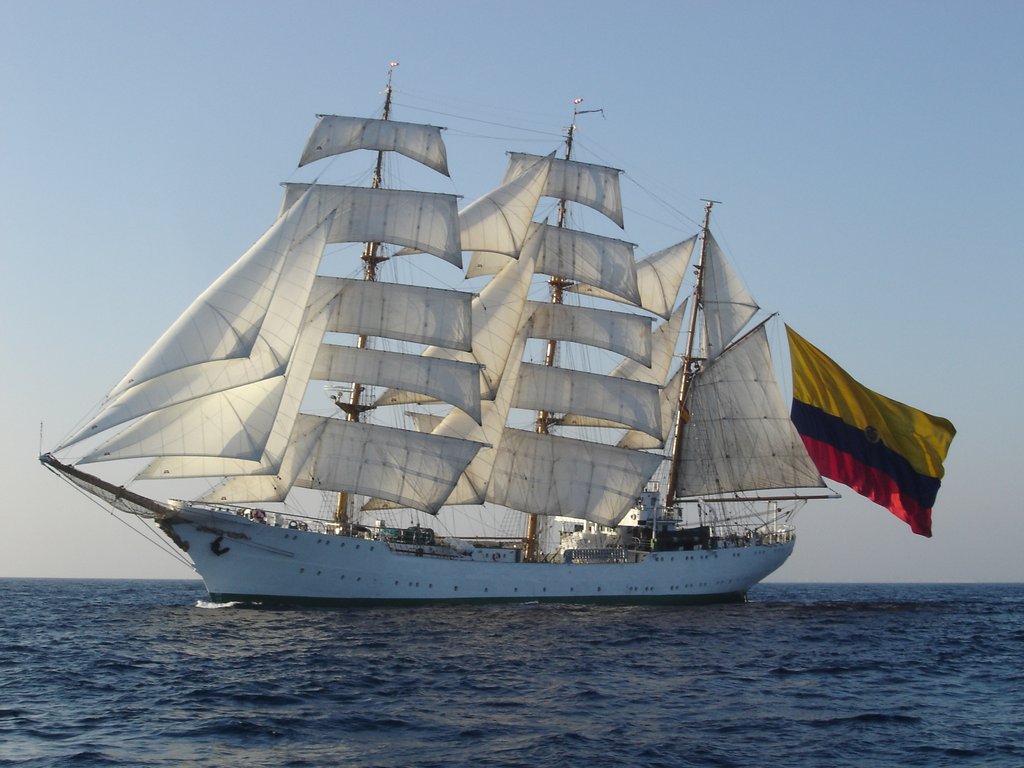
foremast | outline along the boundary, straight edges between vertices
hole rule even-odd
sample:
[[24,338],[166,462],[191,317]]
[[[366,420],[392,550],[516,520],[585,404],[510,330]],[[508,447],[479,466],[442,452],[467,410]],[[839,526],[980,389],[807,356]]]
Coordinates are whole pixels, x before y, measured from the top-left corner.
[[[389,120],[321,115],[300,157],[299,166],[356,150],[375,150],[377,163],[375,187],[286,182],[281,212],[268,230],[182,313],[108,396],[96,415],[54,450],[59,451],[116,428],[75,463],[149,459],[135,480],[207,480],[211,487],[194,501],[214,505],[285,503],[294,487],[364,496],[435,514],[483,443],[457,435],[434,435],[359,419],[373,387],[410,389],[454,406],[480,423],[480,365],[459,360],[432,360],[408,352],[409,345],[435,346],[456,354],[472,350],[471,296],[463,291],[375,279],[381,261],[399,255],[381,251],[390,245],[437,258],[461,270],[463,263],[456,195],[384,187],[382,151],[395,151],[448,177],[446,152],[439,127]],[[320,270],[326,244],[354,244],[364,280],[335,276]],[[355,398],[348,387],[336,390],[340,408],[330,415],[304,412],[303,403],[312,382],[362,384]],[[370,348],[380,336],[402,351]],[[121,496],[102,488],[104,500]]]
[[[550,289],[550,304],[563,304],[564,289],[571,285],[572,281],[562,276],[552,275],[548,281]],[[567,161],[571,160],[574,136],[576,125],[576,118],[581,114],[596,110],[580,110],[578,105],[583,101],[577,98],[574,103],[573,119],[566,132],[564,158]],[[536,432],[547,435],[549,427],[553,421],[551,413],[547,410],[539,410],[536,421]],[[565,197],[558,199],[558,214],[556,226],[561,229],[565,228],[568,209],[568,201]],[[555,362],[557,339],[547,339],[544,362],[546,367],[552,367]],[[536,515],[531,515],[531,519],[535,519]]]
[[[362,414],[377,406],[362,403],[364,388],[362,382],[354,381],[351,385],[351,391],[347,403],[340,395],[333,401],[345,414],[347,421],[354,422],[360,421]],[[376,282],[378,277],[378,265],[389,258],[381,253],[381,243],[377,241],[368,241],[364,245],[361,257],[364,266],[362,279],[367,282]],[[351,519],[352,495],[346,491],[341,491],[337,495],[334,517],[335,523],[340,526],[349,526]],[[392,77],[398,61],[390,61],[385,90],[385,97],[381,119],[385,121],[389,121],[392,103]],[[383,186],[384,159],[385,151],[378,148],[370,188],[376,190]],[[367,348],[369,338],[368,334],[358,334],[356,341],[356,348],[362,350]]]

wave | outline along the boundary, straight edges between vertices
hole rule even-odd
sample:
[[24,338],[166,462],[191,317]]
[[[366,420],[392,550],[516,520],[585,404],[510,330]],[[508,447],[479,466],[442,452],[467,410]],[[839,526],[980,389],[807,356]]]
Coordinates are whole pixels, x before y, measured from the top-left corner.
[[234,608],[243,604],[241,601],[215,602],[203,600],[197,600],[194,607],[204,609],[217,609]]

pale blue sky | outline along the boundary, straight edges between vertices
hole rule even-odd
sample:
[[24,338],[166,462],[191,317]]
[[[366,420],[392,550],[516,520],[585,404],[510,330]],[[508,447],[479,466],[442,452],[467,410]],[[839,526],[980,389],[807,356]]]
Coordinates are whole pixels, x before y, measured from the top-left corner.
[[777,581],[1024,581],[1024,506],[1016,482],[1024,428],[1019,295],[1022,275],[1024,4],[1016,2],[438,2],[0,2],[0,241],[4,376],[0,576],[184,576],[190,574],[47,473],[36,462],[42,420],[47,448],[71,429],[204,287],[254,241],[271,222],[317,112],[370,115],[379,111],[387,62],[397,58],[395,118],[446,125],[454,191],[470,199],[498,183],[508,150],[554,150],[576,95],[605,110],[580,129],[580,157],[624,168],[628,237],[648,253],[693,233],[704,196],[724,201],[715,211],[716,234],[756,297],[871,388],[952,420],[958,429],[934,514],[934,538],[921,539],[887,512],[853,495],[807,507],[798,518],[798,547]]

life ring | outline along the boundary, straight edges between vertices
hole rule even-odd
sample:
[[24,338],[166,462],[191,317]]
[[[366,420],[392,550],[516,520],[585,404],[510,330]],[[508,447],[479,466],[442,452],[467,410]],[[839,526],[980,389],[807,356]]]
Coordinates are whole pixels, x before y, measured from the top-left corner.
[[501,555],[499,553],[495,553],[493,554],[492,555],[492,561],[498,561],[501,559]]

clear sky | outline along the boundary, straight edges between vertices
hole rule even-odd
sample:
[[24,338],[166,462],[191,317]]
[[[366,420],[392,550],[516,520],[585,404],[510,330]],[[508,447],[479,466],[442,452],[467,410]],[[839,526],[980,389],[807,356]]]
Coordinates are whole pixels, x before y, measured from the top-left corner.
[[36,461],[43,421],[43,447],[51,447],[84,417],[180,312],[270,225],[317,112],[372,116],[379,111],[388,60],[397,59],[395,118],[446,125],[454,191],[470,199],[497,185],[508,150],[554,151],[577,95],[605,114],[590,117],[580,130],[580,157],[623,168],[628,238],[650,252],[694,233],[703,197],[724,201],[715,211],[715,233],[755,296],[869,387],[951,420],[958,428],[935,509],[933,539],[920,538],[890,514],[839,486],[843,500],[809,505],[798,517],[798,549],[773,579],[785,581],[1024,581],[1024,505],[1016,477],[1024,451],[1024,368],[1019,306],[1024,240],[1024,4],[1017,2],[711,2],[623,0],[463,2],[69,2],[0,0],[0,244],[3,333],[0,576],[173,577],[192,574],[45,471]]

